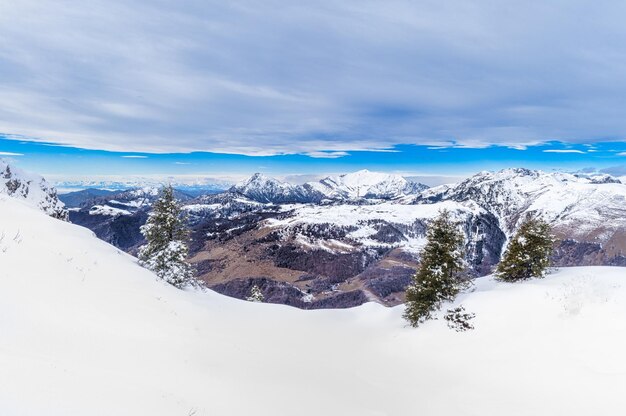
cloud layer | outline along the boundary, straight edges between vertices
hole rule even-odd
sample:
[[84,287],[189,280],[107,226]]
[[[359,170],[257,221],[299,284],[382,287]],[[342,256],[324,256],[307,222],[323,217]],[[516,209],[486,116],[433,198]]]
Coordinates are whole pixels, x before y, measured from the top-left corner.
[[578,143],[626,138],[626,77],[626,25],[626,3],[614,1],[587,2],[578,0],[493,2],[489,1],[318,1],[314,3],[278,1],[234,1],[96,0],[85,2],[62,0],[22,0],[0,3],[0,132],[86,148],[138,152],[208,151],[259,155],[297,153],[327,158],[362,149],[387,149],[402,143],[479,147],[491,144],[505,144],[519,147],[550,140]]

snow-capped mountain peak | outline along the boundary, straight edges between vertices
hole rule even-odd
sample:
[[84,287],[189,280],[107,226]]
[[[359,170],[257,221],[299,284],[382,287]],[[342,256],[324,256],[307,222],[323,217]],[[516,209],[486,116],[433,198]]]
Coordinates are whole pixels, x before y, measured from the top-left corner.
[[246,180],[231,188],[231,191],[261,203],[316,203],[323,200],[338,201],[354,201],[362,199],[392,199],[407,195],[415,195],[428,187],[424,185],[408,181],[399,175],[361,170],[356,172],[337,176],[330,176],[318,182],[309,182],[303,185],[295,185],[280,181],[260,173],[256,173]]
[[[609,228],[615,229],[626,225],[623,219],[624,205],[626,201],[626,185],[609,176],[589,176],[558,172],[548,172],[518,168],[514,168],[493,172],[481,172],[455,185],[430,188],[415,199],[417,203],[428,201],[435,202],[446,200],[461,202],[472,201],[493,213],[499,218],[502,228],[508,233],[512,232],[521,218],[527,213],[536,213],[561,228],[569,230],[566,234],[570,237],[587,238],[587,234],[592,232],[597,234],[596,239],[602,235],[597,230]],[[614,219],[609,223],[605,222],[609,218]]]
[[43,177],[26,172],[11,166],[5,161],[0,158],[0,194],[4,194],[16,198],[21,199],[43,211],[50,216],[60,219],[67,220],[67,211],[63,203],[58,198],[56,189],[46,181]]
[[390,199],[397,198],[404,195],[416,193],[427,188],[425,185],[410,182],[400,175],[377,172],[372,172],[366,169],[355,172],[338,176],[327,177],[318,183],[323,186],[317,187],[330,198],[355,199],[369,198],[374,199]]
[[255,201],[265,203],[280,203],[285,202],[298,201],[301,193],[300,187],[289,184],[267,176],[261,173],[255,173],[249,178],[232,187],[231,191],[242,195]]

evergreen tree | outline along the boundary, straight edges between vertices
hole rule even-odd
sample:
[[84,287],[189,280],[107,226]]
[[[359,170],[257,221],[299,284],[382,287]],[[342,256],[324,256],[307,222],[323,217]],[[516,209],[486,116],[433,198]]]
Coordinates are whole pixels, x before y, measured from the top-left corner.
[[250,295],[246,300],[253,302],[264,302],[264,296],[260,289],[258,285],[255,284],[252,288],[251,291]]
[[410,324],[415,327],[432,317],[432,313],[440,308],[443,302],[453,300],[460,290],[466,287],[470,283],[461,273],[465,267],[463,252],[463,246],[464,238],[457,225],[452,219],[449,211],[445,210],[431,224],[427,233],[427,242],[421,253],[421,263],[419,268],[406,292],[406,301],[404,317]]
[[158,277],[179,288],[195,283],[193,268],[186,260],[188,253],[187,243],[189,236],[189,232],[185,224],[185,220],[180,207],[174,196],[174,191],[171,185],[164,187],[158,200],[156,201],[145,225],[141,227],[141,231],[147,241],[146,245],[140,247],[139,252],[140,264],[156,273]]
[[501,280],[510,282],[534,278],[543,278],[550,264],[550,258],[555,240],[552,234],[550,225],[540,218],[528,215],[514,236],[511,240],[503,257],[497,268],[496,276]]
[[448,309],[445,313],[444,318],[447,322],[449,328],[454,330],[457,332],[463,332],[474,329],[474,327],[471,322],[472,319],[476,317],[474,313],[466,313],[464,307],[461,305],[453,309]]

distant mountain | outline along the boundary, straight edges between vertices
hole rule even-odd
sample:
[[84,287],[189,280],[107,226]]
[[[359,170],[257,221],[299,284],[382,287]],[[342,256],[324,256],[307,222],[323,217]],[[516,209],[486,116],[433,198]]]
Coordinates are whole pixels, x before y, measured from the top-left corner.
[[274,179],[260,173],[256,173],[246,180],[232,187],[229,191],[243,196],[257,202],[281,204],[282,203],[301,203],[318,202],[322,196],[311,192],[306,186],[298,185],[294,185]]
[[271,178],[259,173],[255,174],[248,179],[232,187],[229,192],[236,193],[257,202],[278,204],[299,203],[319,203],[325,201],[343,201],[388,200],[396,199],[408,195],[414,195],[428,188],[426,185],[407,181],[403,176],[362,170],[354,173],[328,177],[317,182],[309,182],[302,185],[294,185]]
[[92,188],[71,192],[59,195],[59,199],[69,208],[74,208],[80,206],[86,202],[94,199],[100,197],[111,195],[116,193],[116,191],[102,189]]
[[43,177],[26,172],[11,166],[0,158],[0,194],[4,194],[16,198],[21,199],[33,206],[35,206],[49,215],[56,218],[66,220],[67,218],[67,211],[63,203],[58,197],[56,189],[46,181]]
[[232,186],[232,182],[208,177],[199,176],[190,178],[170,177],[137,177],[106,179],[95,179],[85,178],[73,180],[62,180],[54,182],[57,188],[72,192],[88,189],[92,189],[107,190],[116,192],[120,192],[132,189],[149,188],[159,188],[165,183],[170,184],[175,188],[194,196],[198,196],[203,194],[223,192]]
[[[145,223],[148,213],[154,202],[158,197],[161,189],[158,185],[117,192],[108,193],[84,200],[76,207],[71,208],[69,214],[70,221],[76,224],[84,226],[92,230],[100,238],[125,250],[133,252],[143,241],[143,237],[140,232],[140,227]],[[183,201],[191,200],[192,196],[175,189],[175,195],[178,200]]]
[[399,198],[403,196],[417,194],[428,188],[425,184],[410,182],[400,175],[389,174],[385,173],[371,172],[367,170],[361,170],[353,173],[330,177],[323,179],[317,183],[309,183],[312,188],[321,193],[328,199],[335,200],[347,200],[376,199],[389,200]]

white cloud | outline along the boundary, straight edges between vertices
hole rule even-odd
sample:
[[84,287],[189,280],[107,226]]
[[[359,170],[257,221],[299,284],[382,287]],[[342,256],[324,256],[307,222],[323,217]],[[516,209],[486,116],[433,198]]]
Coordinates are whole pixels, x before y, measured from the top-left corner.
[[142,155],[123,155],[119,157],[125,158],[138,159],[143,159],[148,158],[148,156]]
[[543,152],[550,153],[572,153],[583,154],[587,152],[585,152],[580,150],[570,149],[545,149],[547,150],[543,150]]
[[626,152],[620,152],[615,155],[619,156],[626,156]]
[[163,2],[108,0],[77,2],[69,0],[24,0],[4,2],[0,8],[0,95],[0,132],[66,145],[129,152],[172,152],[205,151],[262,155],[289,153],[345,152],[389,148],[397,144],[420,144],[465,147],[479,148],[498,143],[516,148],[550,140],[584,143],[605,137],[626,138],[626,120],[622,115],[626,86],[623,75],[626,2],[610,2],[589,12],[588,1],[572,0],[567,2],[479,1],[413,2],[398,0],[364,3],[358,0],[302,2],[241,0],[235,3],[212,0],[197,2]]
[[306,155],[311,157],[314,158],[324,158],[333,159],[342,157],[350,155],[348,154],[350,153],[343,151],[330,151],[332,152],[324,151],[315,151],[313,152],[307,152]]
[[24,154],[22,153],[8,152],[0,151],[0,156],[24,156]]

